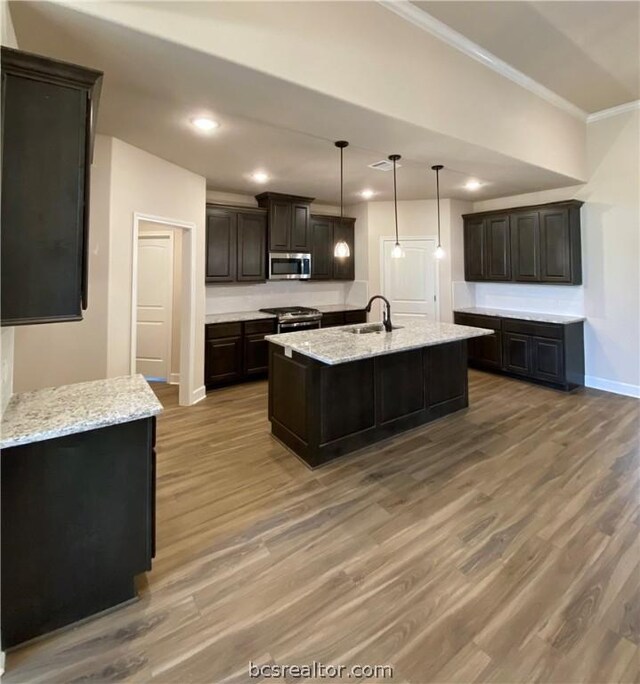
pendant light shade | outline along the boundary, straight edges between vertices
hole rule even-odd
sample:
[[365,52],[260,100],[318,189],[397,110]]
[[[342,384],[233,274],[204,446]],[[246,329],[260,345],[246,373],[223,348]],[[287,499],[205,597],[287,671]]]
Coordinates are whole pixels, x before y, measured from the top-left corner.
[[[340,226],[342,229],[343,217],[343,154],[344,148],[350,144],[346,141],[336,141],[334,145],[340,149]],[[350,248],[348,244],[344,239],[339,239],[334,246],[334,257],[339,258],[345,258],[350,257]]]
[[438,240],[436,249],[434,255],[436,259],[443,259],[446,253],[445,252],[441,245],[441,231],[440,208],[439,176],[439,172],[443,169],[443,165],[435,165],[431,167],[436,173],[437,208],[437,218]]
[[396,241],[391,253],[391,258],[401,258],[405,256],[404,250],[402,248],[399,241],[398,222],[397,197],[397,190],[396,167],[397,161],[401,159],[401,155],[397,154],[393,154],[388,157],[393,163],[394,200],[395,228],[395,233]]

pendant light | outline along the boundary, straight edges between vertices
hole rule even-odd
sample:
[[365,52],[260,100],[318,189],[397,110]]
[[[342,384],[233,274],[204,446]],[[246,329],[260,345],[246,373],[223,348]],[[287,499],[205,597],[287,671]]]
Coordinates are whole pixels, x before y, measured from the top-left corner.
[[395,233],[396,241],[391,253],[391,258],[401,258],[405,256],[404,252],[399,242],[398,223],[397,196],[396,166],[397,161],[401,159],[401,155],[397,154],[393,154],[388,157],[393,163],[394,198],[395,228]]
[[[336,141],[335,146],[340,149],[340,226],[342,229],[343,217],[343,150],[350,144],[346,141]],[[350,249],[348,244],[343,238],[334,244],[334,257],[339,258],[346,258],[350,256]]]
[[441,245],[441,232],[440,209],[439,177],[439,172],[443,169],[443,165],[435,165],[431,167],[436,173],[437,206],[437,219],[438,237],[438,241],[436,249],[434,253],[435,258],[440,259],[444,258],[445,252]]

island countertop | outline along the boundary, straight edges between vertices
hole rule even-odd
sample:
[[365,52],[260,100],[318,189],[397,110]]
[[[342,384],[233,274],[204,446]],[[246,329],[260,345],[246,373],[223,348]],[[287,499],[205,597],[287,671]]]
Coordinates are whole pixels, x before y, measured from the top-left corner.
[[352,325],[316,330],[286,333],[266,336],[266,340],[327,364],[332,365],[413,349],[444,344],[451,342],[492,334],[491,330],[440,322],[412,319],[397,321],[398,328],[389,333],[384,332],[363,334],[355,334],[349,331],[356,326]]
[[162,411],[162,406],[142,375],[131,375],[37,390],[14,395],[10,400],[0,423],[0,449],[22,445],[136,420],[156,415]]

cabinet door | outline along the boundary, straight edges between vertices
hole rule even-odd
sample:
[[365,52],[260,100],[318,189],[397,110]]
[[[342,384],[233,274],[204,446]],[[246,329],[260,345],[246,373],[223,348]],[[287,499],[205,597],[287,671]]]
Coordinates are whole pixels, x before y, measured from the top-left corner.
[[531,339],[532,347],[532,373],[535,378],[552,382],[561,383],[565,383],[564,362],[564,344],[563,340],[535,337]]
[[292,204],[292,221],[290,237],[290,247],[293,252],[310,252],[310,209],[308,204]]
[[337,280],[354,280],[355,276],[354,232],[354,221],[346,219],[340,220],[336,218],[334,225],[333,242],[331,246],[331,253],[333,256],[333,248],[338,241],[343,240],[348,244],[351,256],[338,258],[332,256],[333,260],[333,278]]
[[246,334],[244,340],[244,369],[246,377],[259,376],[263,375],[268,372],[268,343],[264,338],[266,333],[257,333],[255,334]]
[[4,72],[2,96],[2,154],[1,309],[3,325],[11,325],[80,320],[84,281],[85,253],[84,215],[88,189],[85,185],[87,138],[87,91]]
[[206,244],[206,282],[227,282],[234,281],[236,276],[236,255],[237,215],[233,212],[222,210],[207,210]]
[[289,251],[292,225],[292,206],[289,201],[281,200],[272,200],[269,204],[269,247],[270,251]]
[[266,280],[266,215],[247,213],[239,213],[237,220],[237,267],[236,280],[241,281],[261,282]]
[[239,381],[242,377],[242,336],[238,337],[206,340],[205,361],[205,377],[207,385],[212,384]]
[[487,280],[496,281],[507,281],[511,279],[511,256],[510,239],[509,218],[507,214],[494,217],[485,218],[486,245],[486,270],[485,275]]
[[540,282],[540,242],[539,215],[538,211],[519,214],[512,214],[510,218],[512,255],[512,266],[514,280],[521,282]]
[[507,371],[523,375],[531,375],[531,338],[525,335],[510,333],[503,333],[504,351],[504,367]]
[[324,217],[313,217],[311,220],[311,274],[313,279],[331,279],[333,276],[333,219]]
[[571,283],[571,259],[570,240],[569,211],[565,208],[540,210],[541,281],[546,282]]
[[486,279],[485,257],[485,231],[483,219],[467,219],[464,224],[464,252],[465,280],[470,281],[478,281]]

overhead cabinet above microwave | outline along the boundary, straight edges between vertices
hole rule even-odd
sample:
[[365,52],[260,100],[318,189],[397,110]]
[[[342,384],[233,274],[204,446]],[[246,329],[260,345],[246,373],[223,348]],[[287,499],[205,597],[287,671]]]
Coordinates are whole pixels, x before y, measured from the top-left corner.
[[87,308],[89,191],[92,144],[98,97],[102,76],[101,72],[8,48],[2,46],[2,159],[1,306],[2,326],[82,320],[82,310]]
[[470,281],[535,283],[577,285],[582,283],[580,210],[583,203],[575,200],[515,208],[494,212],[488,212],[464,215],[464,248],[465,280]]
[[270,192],[266,192],[255,196],[259,207],[266,209],[267,213],[268,239],[268,252],[308,253],[311,246],[310,223],[310,206],[313,198]]

